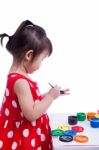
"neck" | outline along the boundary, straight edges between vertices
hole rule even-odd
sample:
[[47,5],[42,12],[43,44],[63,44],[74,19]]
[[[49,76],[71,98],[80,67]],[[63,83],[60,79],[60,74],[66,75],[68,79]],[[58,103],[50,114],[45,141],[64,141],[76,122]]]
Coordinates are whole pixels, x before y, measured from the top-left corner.
[[27,75],[27,72],[28,74],[26,67],[21,63],[16,62],[18,61],[13,60],[13,62],[9,71],[9,73],[16,73],[14,72],[19,73],[26,75]]

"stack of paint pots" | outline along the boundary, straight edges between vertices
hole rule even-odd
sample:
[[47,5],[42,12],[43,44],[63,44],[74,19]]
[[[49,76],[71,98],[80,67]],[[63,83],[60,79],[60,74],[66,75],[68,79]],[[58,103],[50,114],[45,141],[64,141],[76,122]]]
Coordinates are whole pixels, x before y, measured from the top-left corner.
[[87,114],[88,121],[90,121],[90,126],[93,128],[99,128],[99,113],[89,112]]
[[95,118],[96,113],[94,112],[88,112],[87,115],[87,119],[89,122],[91,118]]
[[84,128],[81,126],[77,126],[78,121],[85,121],[86,119],[86,114],[83,112],[79,112],[74,116],[68,116],[68,124],[71,125],[76,125],[71,127],[72,130],[77,132],[78,133],[74,135],[73,140],[77,142],[82,143],[88,142],[88,137],[84,135],[79,134],[81,135],[77,134],[80,133],[84,131]]

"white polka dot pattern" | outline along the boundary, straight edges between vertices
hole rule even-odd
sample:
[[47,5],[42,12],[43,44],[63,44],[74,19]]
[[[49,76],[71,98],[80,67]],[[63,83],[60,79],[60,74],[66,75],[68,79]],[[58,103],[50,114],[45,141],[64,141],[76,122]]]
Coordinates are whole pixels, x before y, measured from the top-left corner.
[[31,142],[31,146],[34,147],[35,147],[35,139],[32,139]]
[[13,131],[9,131],[7,135],[8,138],[12,138],[14,133]]
[[4,126],[4,128],[6,128],[8,124],[8,120],[6,120]]
[[23,117],[23,113],[22,112],[20,113],[21,117]]
[[14,141],[12,144],[12,150],[15,150],[17,147],[17,143]]
[[0,147],[1,149],[3,145],[3,141],[1,140],[0,140]]
[[20,140],[19,144],[20,146],[22,142],[20,138]]
[[9,96],[9,89],[7,87],[5,92],[6,94],[6,96]]
[[35,120],[31,122],[32,126],[36,126],[36,121]]
[[15,123],[17,128],[19,128],[20,124],[21,123],[17,121],[16,123]]
[[40,135],[41,133],[41,129],[39,128],[37,128],[37,134]]
[[46,113],[46,118],[48,118],[48,115]]
[[5,115],[8,116],[9,116],[9,109],[7,107],[5,110]]
[[11,77],[15,77],[17,75],[11,75]]
[[17,108],[17,102],[16,104],[15,100],[12,101],[12,106],[15,108]]
[[43,123],[43,118],[41,116],[41,123]]
[[37,88],[36,92],[39,97],[40,95],[40,93],[38,89]]
[[50,150],[51,148],[50,143],[49,145]]
[[41,141],[45,141],[46,137],[45,138],[45,134],[41,134]]
[[48,131],[48,126],[46,124],[46,128]]
[[28,137],[29,135],[29,129],[24,129],[23,131],[23,135],[24,137]]
[[6,96],[4,96],[3,98],[3,102],[4,104],[6,100]]
[[38,147],[37,150],[42,150],[41,147]]

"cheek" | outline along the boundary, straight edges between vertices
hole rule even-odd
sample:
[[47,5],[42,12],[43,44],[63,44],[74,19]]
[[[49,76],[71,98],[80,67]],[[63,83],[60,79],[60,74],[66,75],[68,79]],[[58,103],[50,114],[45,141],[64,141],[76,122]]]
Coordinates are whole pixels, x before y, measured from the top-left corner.
[[39,69],[41,65],[41,63],[40,61],[37,65],[37,69]]
[[39,62],[35,63],[35,65],[33,67],[34,70],[36,70],[40,68],[41,64],[41,62]]

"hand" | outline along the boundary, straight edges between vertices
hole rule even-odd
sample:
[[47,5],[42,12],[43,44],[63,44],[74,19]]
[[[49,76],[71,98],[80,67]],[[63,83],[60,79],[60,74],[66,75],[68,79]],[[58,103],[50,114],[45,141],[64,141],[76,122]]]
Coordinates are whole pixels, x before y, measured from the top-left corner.
[[52,88],[51,88],[47,94],[52,97],[54,98],[52,99],[54,99],[58,98],[61,94],[60,93],[60,87],[57,85],[56,85]]

